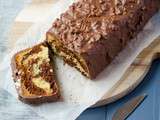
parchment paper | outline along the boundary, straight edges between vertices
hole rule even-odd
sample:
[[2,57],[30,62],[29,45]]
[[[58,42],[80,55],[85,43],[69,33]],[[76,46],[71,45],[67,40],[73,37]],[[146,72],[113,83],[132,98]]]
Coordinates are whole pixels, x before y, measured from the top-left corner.
[[[143,31],[128,45],[105,70],[98,76],[96,80],[92,81],[81,75],[78,71],[71,67],[66,64],[64,64],[62,60],[56,57],[57,73],[58,79],[60,84],[62,96],[63,99],[59,102],[43,104],[39,106],[34,106],[26,105],[29,107],[35,112],[44,118],[50,120],[73,120],[77,118],[85,109],[89,107],[95,103],[117,83],[122,76],[126,70],[134,60],[139,53],[152,42],[156,38],[160,35],[160,12],[153,17],[145,27]],[[16,97],[17,95],[12,78],[11,74],[10,61],[12,55],[18,51],[36,44],[44,40],[45,38],[45,32],[50,28],[51,24],[55,18],[59,17],[60,13],[64,12],[73,1],[74,0],[61,0],[53,5],[53,10],[48,12],[51,12],[49,16],[44,22],[35,24],[31,29],[29,29],[23,37],[19,39],[14,48],[6,57],[0,66],[1,66],[0,70],[0,74],[3,75],[3,80],[1,86],[3,88]],[[19,105],[24,105],[23,103]],[[43,12],[42,15],[43,17]]]

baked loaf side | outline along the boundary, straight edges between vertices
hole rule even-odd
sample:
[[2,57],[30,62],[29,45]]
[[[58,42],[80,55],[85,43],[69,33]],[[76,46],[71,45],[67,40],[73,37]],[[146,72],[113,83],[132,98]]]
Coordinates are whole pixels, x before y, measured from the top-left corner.
[[54,67],[53,59],[52,59],[50,51],[45,43],[42,43],[33,47],[19,52],[20,53],[15,54],[13,58],[12,59],[12,68],[15,85],[19,95],[20,100],[24,101],[25,102],[33,104],[45,102],[49,102],[57,100],[59,97],[60,96],[59,89],[58,85],[56,81],[56,77]]
[[134,38],[147,22],[154,14],[158,10],[159,6],[159,0],[80,0],[77,2],[72,4],[69,8],[65,13],[61,14],[61,17],[55,20],[51,29],[47,33],[47,41],[56,54],[62,57],[67,63],[76,68],[83,74],[89,78],[94,79],[117,55],[127,44],[132,38]]

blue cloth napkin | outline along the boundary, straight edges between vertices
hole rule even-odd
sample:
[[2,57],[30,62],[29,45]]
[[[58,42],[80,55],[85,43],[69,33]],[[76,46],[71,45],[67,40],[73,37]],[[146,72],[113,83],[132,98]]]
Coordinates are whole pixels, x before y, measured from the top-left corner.
[[87,110],[83,113],[81,115],[77,120],[112,120],[112,117],[116,110],[125,103],[129,100],[130,100],[136,96],[146,93],[148,96],[136,110],[129,116],[127,120],[160,120],[160,59],[158,59],[154,61],[151,68],[149,72],[146,76],[141,84],[132,92],[128,95],[121,99],[111,104],[101,107]]

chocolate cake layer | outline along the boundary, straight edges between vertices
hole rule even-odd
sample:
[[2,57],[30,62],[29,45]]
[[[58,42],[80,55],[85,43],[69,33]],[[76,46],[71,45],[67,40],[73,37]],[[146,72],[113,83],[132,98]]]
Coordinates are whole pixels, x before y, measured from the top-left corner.
[[52,57],[53,56],[46,43],[42,43],[40,44],[35,46],[19,52],[17,54],[16,53],[12,59],[12,66],[13,76],[15,84],[17,90],[19,95],[19,99],[27,103],[36,104],[38,104],[44,102],[50,102],[54,101],[58,99],[60,95],[59,90],[58,84],[57,84],[55,72],[54,67],[54,61]]
[[157,11],[159,7],[159,0],[80,0],[77,2],[73,3],[65,13],[61,14],[61,17],[57,19],[53,22],[53,26],[51,28],[47,33],[47,40],[50,46],[51,46],[55,53],[62,57],[67,63],[76,68],[89,78],[94,79],[117,55],[127,44],[132,38],[134,38],[147,22]]

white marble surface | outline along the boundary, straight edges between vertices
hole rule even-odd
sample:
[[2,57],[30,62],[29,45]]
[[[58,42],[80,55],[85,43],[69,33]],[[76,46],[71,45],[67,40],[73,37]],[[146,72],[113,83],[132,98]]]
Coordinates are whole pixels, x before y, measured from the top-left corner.
[[[26,5],[31,1],[27,0],[0,0],[0,57],[0,62],[3,60],[4,56],[9,48],[8,47],[8,42],[9,44],[8,38],[8,34],[14,20],[19,11]],[[43,120],[45,119],[41,117],[24,105],[20,105],[20,104],[24,104],[17,100],[9,93],[3,89],[0,89],[0,120]],[[0,81],[4,80],[3,79],[3,72],[1,72],[0,77]]]
[[0,57],[1,55],[0,63],[1,61],[3,57],[2,57],[7,49],[8,49],[8,33],[12,24],[14,19],[15,19],[16,16],[22,8],[30,2],[30,0],[0,0]]
[[24,103],[22,103],[14,98],[11,94],[6,91],[2,89],[0,89],[0,119],[3,120],[46,120],[42,117],[41,117],[31,110],[26,106],[24,105],[20,105]]

